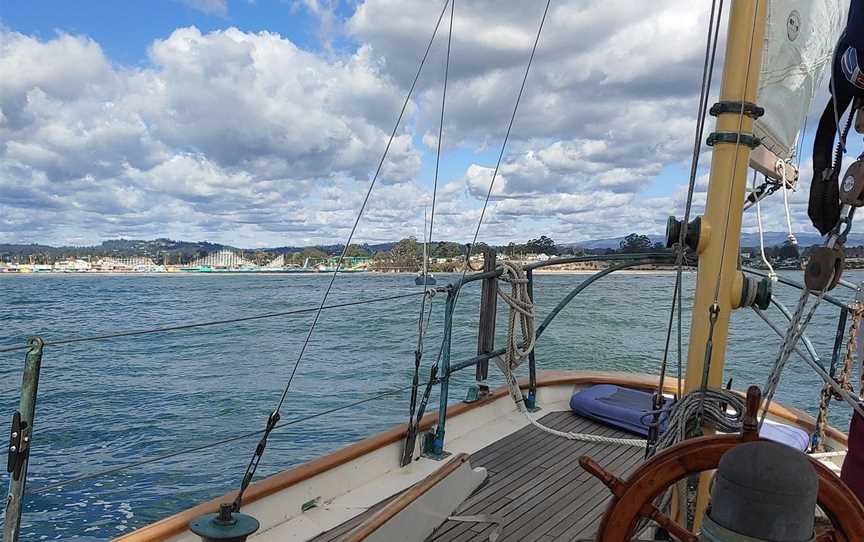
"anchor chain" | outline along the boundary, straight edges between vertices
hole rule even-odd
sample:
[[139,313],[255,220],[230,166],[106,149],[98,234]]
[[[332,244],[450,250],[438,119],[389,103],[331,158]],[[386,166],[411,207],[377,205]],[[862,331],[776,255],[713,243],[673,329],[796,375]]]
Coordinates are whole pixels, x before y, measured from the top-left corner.
[[[848,311],[853,317],[849,328],[847,345],[842,368],[836,380],[840,388],[850,393],[854,391],[850,379],[857,350],[857,340],[862,320],[864,320],[864,303],[854,303],[849,305]],[[829,406],[831,399],[842,400],[842,398],[829,384],[825,384],[820,395],[819,413],[817,419],[814,439],[814,451],[824,451],[824,438]],[[859,398],[864,392],[864,379],[859,385]]]

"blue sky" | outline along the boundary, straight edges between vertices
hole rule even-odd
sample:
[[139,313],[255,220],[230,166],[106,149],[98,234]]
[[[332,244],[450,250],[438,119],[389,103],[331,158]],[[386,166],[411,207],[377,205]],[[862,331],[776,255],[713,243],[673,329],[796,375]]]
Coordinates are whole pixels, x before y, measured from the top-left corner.
[[258,32],[263,30],[280,33],[304,48],[317,49],[321,45],[316,33],[318,27],[316,18],[306,9],[290,2],[260,0],[253,2],[233,2],[226,13],[206,9],[175,0],[156,0],[141,2],[108,2],[97,0],[84,0],[72,2],[57,0],[32,1],[20,0],[4,0],[0,8],[3,24],[14,30],[46,39],[52,38],[57,31],[89,36],[99,43],[111,59],[123,64],[138,65],[147,63],[146,51],[154,39],[167,37],[178,27],[195,26],[205,32],[233,26],[245,31]]
[[[203,238],[245,246],[339,241],[351,223],[440,7],[439,2],[208,0],[129,2],[2,0],[0,22],[8,58],[0,87],[0,110],[10,122],[0,136],[7,197],[0,196],[0,241],[86,244],[117,236]],[[662,233],[666,215],[680,213],[693,133],[706,16],[705,5],[688,6],[690,25],[668,27],[669,14],[680,13],[680,2],[658,1],[636,15],[622,2],[558,1],[549,18],[481,238],[492,241],[523,240],[545,234],[562,241],[625,235],[631,231]],[[481,1],[456,5],[452,56],[435,237],[465,241],[473,231],[539,18],[538,5]],[[419,233],[431,199],[444,47],[443,32],[438,38],[400,134],[405,138],[394,152],[358,240],[381,241]],[[803,189],[792,197],[796,226],[807,228]],[[780,208],[767,203],[766,229],[782,230]],[[51,217],[48,221],[29,218],[33,213]],[[628,70],[617,69],[623,54]]]

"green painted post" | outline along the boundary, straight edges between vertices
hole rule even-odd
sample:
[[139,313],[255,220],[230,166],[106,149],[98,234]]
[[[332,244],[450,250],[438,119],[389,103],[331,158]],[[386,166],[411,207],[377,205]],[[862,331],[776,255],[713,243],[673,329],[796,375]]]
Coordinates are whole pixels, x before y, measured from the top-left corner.
[[436,429],[426,450],[426,455],[438,459],[442,458],[448,455],[444,450],[444,443],[449,386],[451,354],[452,320],[456,297],[455,290],[449,290],[445,308],[444,332],[441,365],[439,377],[441,382],[439,404],[438,421]]
[[[537,388],[536,383],[536,368],[535,347],[529,354],[529,388],[528,395],[525,399],[525,404],[528,409],[532,411],[536,410],[536,392]],[[534,302],[534,289],[533,270],[527,269],[526,276],[528,281],[527,288],[529,298]]]
[[18,542],[23,500],[26,482],[29,456],[30,450],[39,376],[41,365],[44,342],[39,336],[28,339],[28,348],[26,353],[19,407],[14,416],[8,451],[9,455],[7,469],[10,473],[10,484],[5,509],[4,542]]

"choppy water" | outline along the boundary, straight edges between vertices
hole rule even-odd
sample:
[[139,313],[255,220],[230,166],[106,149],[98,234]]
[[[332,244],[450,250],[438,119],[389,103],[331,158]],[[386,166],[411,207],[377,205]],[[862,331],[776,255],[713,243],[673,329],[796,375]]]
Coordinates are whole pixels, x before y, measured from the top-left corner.
[[[185,331],[45,348],[28,489],[261,428],[281,392],[312,316],[302,315]],[[328,277],[321,275],[158,275],[154,276],[0,275],[0,346],[19,344],[31,334],[51,339],[316,306]],[[22,540],[64,539],[105,540],[237,487],[256,440],[241,441],[27,497]],[[381,303],[329,310],[322,318],[283,408],[283,419],[298,418],[411,383],[419,297]],[[561,313],[538,343],[537,354],[539,369],[593,369],[657,373],[674,274],[614,274],[588,289]],[[274,432],[258,474],[269,475],[406,420],[408,392]],[[744,310],[734,316],[726,369],[738,388],[764,383],[780,341],[754,314]],[[415,291],[412,275],[345,275],[338,279],[331,297],[333,303]],[[794,356],[778,391],[779,400],[814,413],[821,384],[817,376]],[[454,362],[474,354],[476,347],[478,288],[475,283],[460,299],[454,331]],[[0,411],[3,435],[17,403],[23,353],[0,354]],[[535,293],[541,317],[586,274],[538,274]],[[838,310],[823,303],[809,332],[822,358],[830,358]],[[428,366],[439,344],[443,295],[436,299],[423,366]],[[461,400],[474,371],[461,372],[451,385],[451,401]],[[831,422],[843,427],[848,419],[847,409],[835,403]],[[792,307],[798,293],[781,286],[778,295]],[[685,307],[692,301],[692,274],[688,274]],[[864,272],[848,272],[844,278],[862,281]]]

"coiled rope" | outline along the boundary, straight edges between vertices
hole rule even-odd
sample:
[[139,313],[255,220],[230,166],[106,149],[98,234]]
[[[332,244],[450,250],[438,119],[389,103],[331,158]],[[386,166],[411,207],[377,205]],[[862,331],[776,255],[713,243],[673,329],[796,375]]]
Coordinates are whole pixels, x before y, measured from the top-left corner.
[[742,418],[744,411],[744,400],[737,394],[727,390],[717,390],[708,388],[704,390],[695,390],[686,394],[669,408],[668,427],[659,439],[654,452],[667,448],[692,436],[694,431],[699,431],[703,425],[710,425],[719,432],[730,433],[740,432],[742,425]]
[[[535,317],[534,304],[528,292],[528,280],[522,267],[518,264],[506,261],[502,263],[503,273],[498,280],[511,284],[511,294],[506,293],[499,285],[497,289],[497,295],[510,307],[508,318],[506,351],[503,362],[510,372],[516,369],[531,352],[536,344]],[[516,325],[518,320],[520,334],[517,334]],[[519,338],[521,333],[521,345]]]
[[504,354],[495,358],[496,364],[504,375],[510,394],[519,410],[533,426],[546,433],[569,440],[639,447],[645,447],[646,441],[642,439],[619,438],[583,433],[561,431],[545,426],[532,417],[525,404],[518,381],[514,375],[514,371],[532,352],[536,343],[535,316],[535,306],[528,292],[528,280],[521,265],[506,261],[502,263],[503,271],[499,281],[511,284],[511,293],[504,292],[499,285],[498,295],[509,307],[506,350]]

